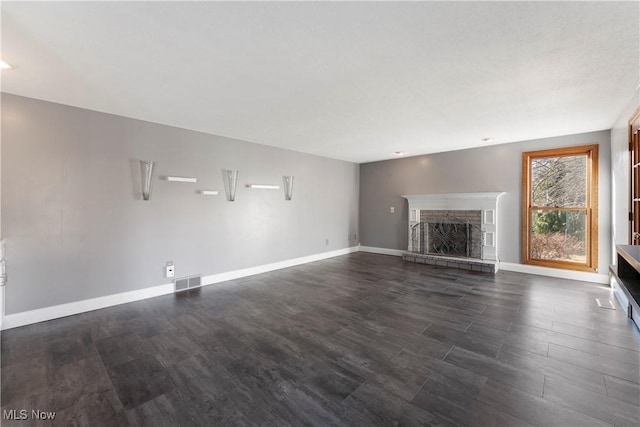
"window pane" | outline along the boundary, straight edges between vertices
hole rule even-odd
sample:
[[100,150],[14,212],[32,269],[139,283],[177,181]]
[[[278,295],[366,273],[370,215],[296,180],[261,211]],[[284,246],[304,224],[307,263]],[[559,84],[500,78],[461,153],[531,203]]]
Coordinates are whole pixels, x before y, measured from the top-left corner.
[[532,175],[531,189],[532,195],[532,207],[586,207],[587,181],[587,155],[581,155],[566,156],[534,159],[531,161]]
[[531,243],[531,259],[551,260],[581,263],[586,263],[586,210],[571,211],[557,210],[533,210],[531,220],[532,228]]

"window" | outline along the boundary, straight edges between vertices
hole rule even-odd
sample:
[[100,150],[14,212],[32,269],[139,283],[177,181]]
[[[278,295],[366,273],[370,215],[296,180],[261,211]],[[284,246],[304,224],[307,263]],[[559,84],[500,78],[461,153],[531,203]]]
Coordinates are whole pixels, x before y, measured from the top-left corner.
[[589,271],[595,271],[597,267],[597,193],[598,171],[598,145],[590,145],[523,153],[523,206],[522,259],[523,263],[550,267]]

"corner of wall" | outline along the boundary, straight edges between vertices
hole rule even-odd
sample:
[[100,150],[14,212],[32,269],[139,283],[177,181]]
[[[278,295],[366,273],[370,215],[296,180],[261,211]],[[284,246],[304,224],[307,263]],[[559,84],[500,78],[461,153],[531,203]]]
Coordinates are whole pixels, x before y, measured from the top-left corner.
[[640,105],[640,86],[635,92],[612,126],[611,131],[611,204],[612,208],[611,235],[611,259],[615,262],[616,256],[616,252],[615,248],[617,244],[628,244],[628,217],[629,207],[628,203],[630,178],[629,175],[628,132],[628,121],[631,116]]
[[[2,133],[0,130],[0,242],[3,238],[2,225]],[[5,311],[5,286],[0,286],[0,332],[2,329],[2,324],[4,319]],[[2,101],[1,103],[2,92],[0,92],[0,117],[2,117]],[[1,80],[1,74],[0,76],[0,82]]]

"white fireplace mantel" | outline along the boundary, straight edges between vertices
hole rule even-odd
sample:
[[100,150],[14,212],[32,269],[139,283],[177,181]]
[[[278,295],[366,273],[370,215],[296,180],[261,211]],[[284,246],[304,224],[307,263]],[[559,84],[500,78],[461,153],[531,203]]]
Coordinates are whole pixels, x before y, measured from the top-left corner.
[[461,193],[402,195],[408,200],[409,206],[409,246],[408,250],[411,251],[411,227],[420,221],[420,210],[481,210],[483,239],[482,248],[482,260],[498,261],[498,241],[497,237],[498,229],[498,200],[505,192],[482,192],[480,193]]

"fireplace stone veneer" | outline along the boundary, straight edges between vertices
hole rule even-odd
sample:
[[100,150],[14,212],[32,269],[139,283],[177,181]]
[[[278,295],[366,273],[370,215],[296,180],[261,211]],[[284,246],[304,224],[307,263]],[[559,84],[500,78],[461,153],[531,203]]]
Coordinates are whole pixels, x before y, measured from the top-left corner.
[[[498,249],[498,199],[505,192],[492,192],[488,193],[464,193],[403,195],[409,202],[409,245],[408,250],[403,257],[406,261],[478,271],[495,273],[498,269],[499,254]],[[467,227],[469,249],[466,254],[453,256],[439,253],[434,253],[433,242],[428,242],[429,230],[433,230],[433,224],[455,224],[459,227]],[[420,238],[415,238],[418,233]],[[420,229],[411,231],[416,228]]]

